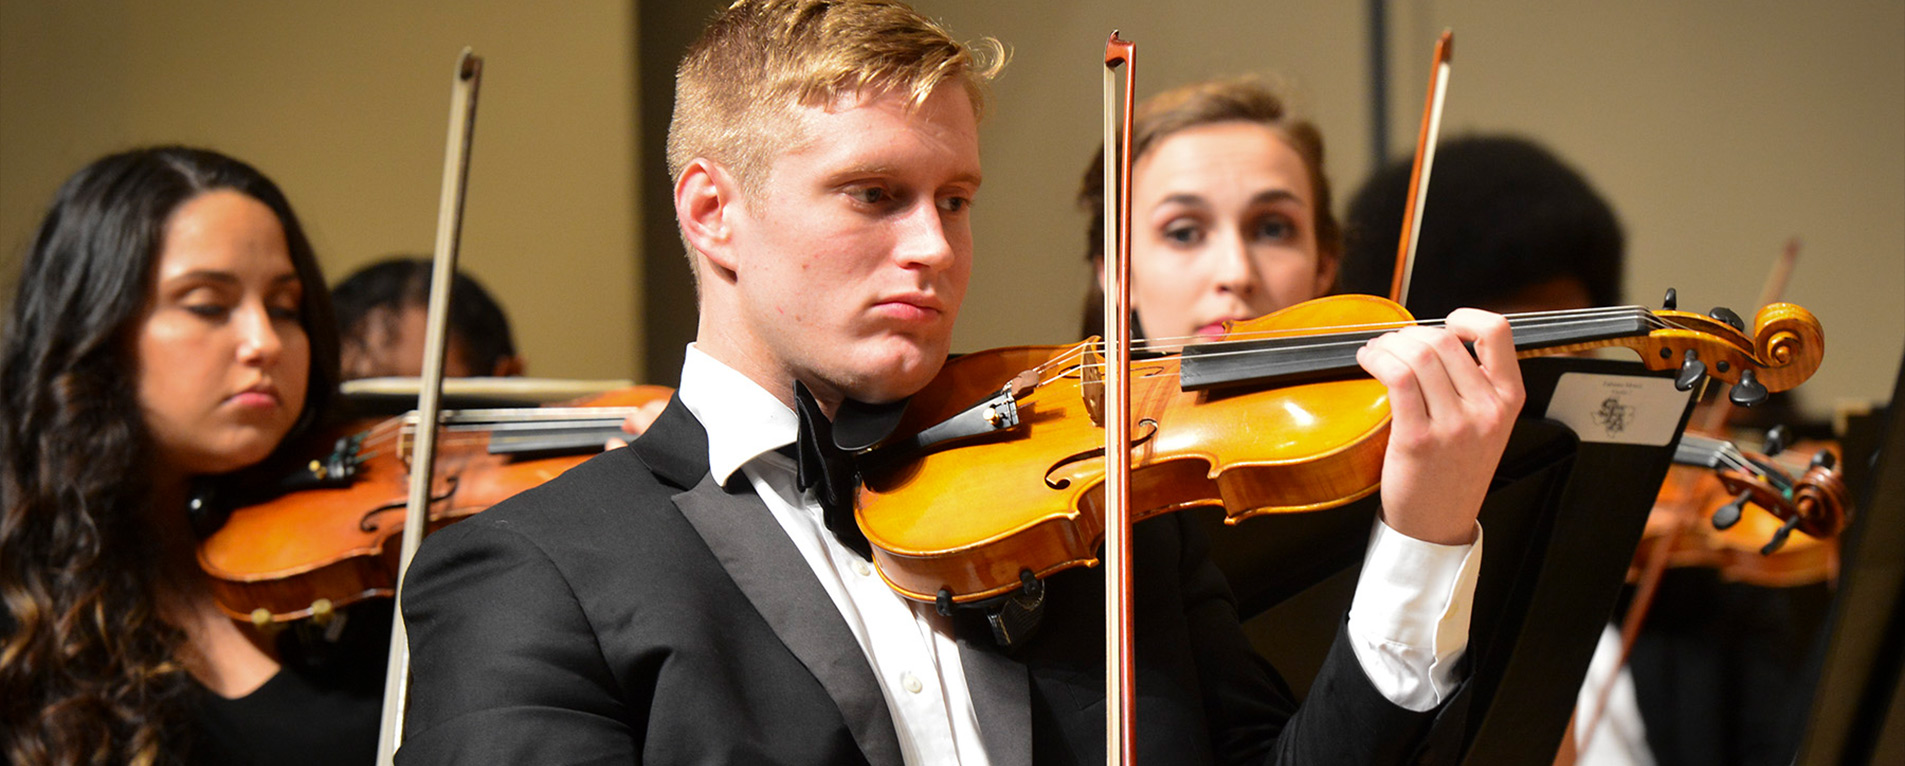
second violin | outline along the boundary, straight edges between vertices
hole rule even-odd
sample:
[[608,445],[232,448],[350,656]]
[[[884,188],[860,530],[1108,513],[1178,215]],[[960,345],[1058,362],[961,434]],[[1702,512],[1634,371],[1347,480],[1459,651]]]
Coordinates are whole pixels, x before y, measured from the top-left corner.
[[[403,531],[406,493],[417,422],[414,414],[346,430],[326,455],[314,459],[295,483],[299,489],[236,511],[200,545],[199,556],[222,609],[235,618],[263,624],[327,615],[330,611],[365,598],[393,595],[396,575],[396,538]],[[637,385],[555,407],[450,411],[444,414],[430,502],[432,530],[478,512],[525,489],[539,485],[600,452],[606,435],[620,434],[625,416],[672,395],[672,388]]]

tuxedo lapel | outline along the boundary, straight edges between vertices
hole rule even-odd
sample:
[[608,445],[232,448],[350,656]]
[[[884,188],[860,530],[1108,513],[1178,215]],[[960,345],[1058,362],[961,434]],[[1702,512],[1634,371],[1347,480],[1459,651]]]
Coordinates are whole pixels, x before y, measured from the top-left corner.
[[[962,635],[959,640],[960,658],[973,702],[986,752],[992,766],[1032,766],[1031,744],[1029,682],[1025,667],[1000,653],[976,647],[971,637]],[[977,640],[991,640],[988,635]]]
[[903,763],[893,721],[868,661],[828,594],[811,574],[808,565],[757,496],[750,492],[728,493],[702,471],[703,478],[692,490],[674,496],[674,501],[745,595],[790,651],[801,661],[833,698],[853,736],[872,765]]
[[627,447],[656,476],[673,487],[684,490],[694,488],[709,472],[709,448],[705,430],[676,394],[645,432]]

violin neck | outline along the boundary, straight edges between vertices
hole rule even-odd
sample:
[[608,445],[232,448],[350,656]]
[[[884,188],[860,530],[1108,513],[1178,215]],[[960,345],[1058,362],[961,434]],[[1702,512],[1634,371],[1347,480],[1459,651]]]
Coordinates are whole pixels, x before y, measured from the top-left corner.
[[[1244,386],[1259,388],[1365,376],[1356,360],[1356,352],[1370,340],[1396,328],[1384,327],[1376,329],[1225,341],[1183,348],[1181,356],[1181,389],[1188,391],[1212,390]],[[1572,346],[1648,334],[1656,325],[1652,313],[1641,306],[1623,307],[1508,315],[1517,352]]]

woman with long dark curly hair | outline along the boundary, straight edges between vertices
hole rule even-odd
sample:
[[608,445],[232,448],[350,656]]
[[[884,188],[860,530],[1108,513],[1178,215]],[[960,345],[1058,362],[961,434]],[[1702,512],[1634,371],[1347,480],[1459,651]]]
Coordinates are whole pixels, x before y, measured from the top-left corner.
[[[165,146],[116,154],[94,162],[63,184],[25,259],[0,350],[0,672],[0,759],[18,763],[160,763],[268,759],[251,724],[287,707],[303,711],[277,725],[309,734],[276,745],[320,761],[374,747],[375,703],[353,712],[336,698],[283,671],[272,646],[218,611],[198,565],[188,499],[193,483],[262,465],[287,439],[316,425],[334,396],[339,354],[329,298],[309,242],[279,188],[252,167],[214,152]],[[331,736],[338,726],[370,736]]]

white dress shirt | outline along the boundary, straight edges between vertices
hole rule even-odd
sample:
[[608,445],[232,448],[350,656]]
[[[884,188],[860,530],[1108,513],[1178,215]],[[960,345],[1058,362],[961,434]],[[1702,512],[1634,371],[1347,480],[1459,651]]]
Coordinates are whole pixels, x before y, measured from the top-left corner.
[[[841,545],[825,526],[823,512],[813,493],[797,490],[795,463],[776,451],[798,438],[796,413],[755,382],[689,344],[678,396],[707,432],[711,478],[728,487],[738,473],[748,481],[801,554],[857,639],[877,678],[894,721],[903,756],[908,764],[958,764],[978,766],[988,763],[951,625],[930,606],[903,598],[888,588],[865,558]],[[1481,544],[1441,547],[1396,533],[1378,520],[1350,614],[1348,631],[1356,657],[1376,688],[1390,700],[1410,710],[1427,710],[1441,703],[1456,682],[1453,666],[1464,650]]]

